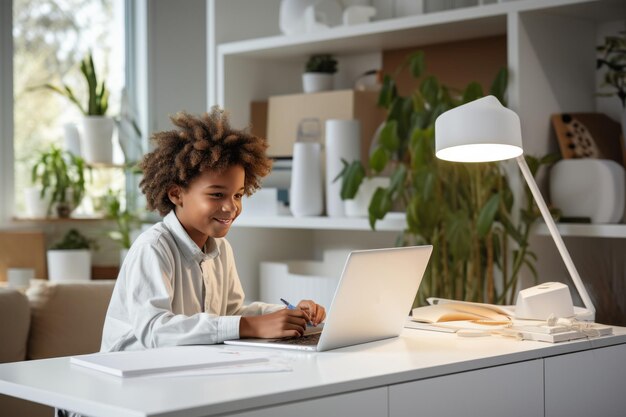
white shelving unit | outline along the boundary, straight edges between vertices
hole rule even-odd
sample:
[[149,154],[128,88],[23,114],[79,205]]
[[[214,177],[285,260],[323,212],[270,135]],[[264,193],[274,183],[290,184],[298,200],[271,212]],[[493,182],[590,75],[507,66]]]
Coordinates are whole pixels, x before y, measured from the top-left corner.
[[[507,104],[521,116],[525,152],[540,156],[557,150],[556,140],[551,136],[549,115],[569,111],[596,111],[596,88],[595,49],[599,28],[608,22],[626,19],[626,0],[517,0],[426,14],[381,20],[357,26],[332,28],[324,31],[288,37],[280,34],[278,27],[280,0],[208,0],[208,39],[209,105],[218,104],[230,110],[233,126],[248,125],[250,101],[264,100],[273,95],[301,92],[301,72],[307,57],[314,53],[331,53],[338,57],[340,70],[353,71],[358,64],[381,65],[383,50],[414,47],[500,35],[507,37],[507,57],[510,74]],[[240,276],[249,275],[254,289],[259,260],[299,256],[319,258],[324,247],[394,245],[396,235],[404,226],[404,218],[389,219],[379,224],[380,231],[371,232],[366,219],[330,219],[326,218],[296,219],[290,217],[256,218],[242,217],[229,237],[234,246],[248,257],[249,262],[239,261]],[[564,236],[603,237],[626,237],[626,225],[561,225]],[[544,232],[539,226],[535,233],[541,236]]]

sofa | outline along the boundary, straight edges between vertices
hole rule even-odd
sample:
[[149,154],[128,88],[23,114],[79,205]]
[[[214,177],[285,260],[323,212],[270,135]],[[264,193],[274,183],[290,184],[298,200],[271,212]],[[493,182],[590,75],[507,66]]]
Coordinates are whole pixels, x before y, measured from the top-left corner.
[[[104,320],[113,289],[115,280],[103,280],[80,282],[52,282],[36,279],[25,292],[0,286],[0,363],[40,359],[89,353],[99,351]],[[0,417],[37,417],[41,416],[50,417],[54,415],[53,408],[7,396],[0,395]]]

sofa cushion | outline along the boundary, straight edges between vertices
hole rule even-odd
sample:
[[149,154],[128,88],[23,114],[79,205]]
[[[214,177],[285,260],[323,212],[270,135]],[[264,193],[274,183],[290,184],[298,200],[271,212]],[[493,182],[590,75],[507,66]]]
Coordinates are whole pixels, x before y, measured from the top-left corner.
[[14,289],[4,288],[0,288],[0,337],[2,341],[0,344],[0,363],[20,361],[26,359],[26,349],[29,330],[30,318],[29,303],[25,295]]
[[99,352],[104,321],[115,282],[115,280],[100,280],[84,282],[59,282],[37,281],[27,290],[26,294],[30,302],[31,312],[31,323],[27,354],[27,359],[39,359],[88,353]]

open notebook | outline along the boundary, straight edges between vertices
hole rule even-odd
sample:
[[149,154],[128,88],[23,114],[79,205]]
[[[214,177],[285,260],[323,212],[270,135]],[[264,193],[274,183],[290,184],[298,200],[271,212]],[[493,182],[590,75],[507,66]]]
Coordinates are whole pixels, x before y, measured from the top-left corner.
[[282,339],[243,339],[226,341],[225,344],[258,346],[315,351],[323,351],[398,336],[402,330],[425,271],[432,251],[432,245],[407,247],[378,249],[351,252],[348,257],[325,321],[323,331],[313,335],[307,335],[300,338]]

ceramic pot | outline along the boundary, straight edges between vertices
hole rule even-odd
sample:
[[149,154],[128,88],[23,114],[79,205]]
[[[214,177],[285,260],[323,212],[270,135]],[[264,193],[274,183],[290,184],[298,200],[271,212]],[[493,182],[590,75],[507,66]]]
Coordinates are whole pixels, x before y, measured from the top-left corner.
[[354,199],[346,200],[344,201],[346,217],[368,217],[368,210],[370,202],[375,191],[379,187],[387,188],[390,184],[390,177],[374,177],[372,178],[364,178],[364,179]]
[[114,126],[114,121],[111,117],[97,116],[85,116],[83,120],[83,131],[81,137],[81,149],[83,157],[87,163],[98,163],[111,164],[113,161],[113,151],[112,138]]
[[333,86],[334,74],[324,73],[306,72],[302,74],[303,84],[303,89],[304,93],[312,93],[317,92],[328,91],[333,90]]
[[47,190],[43,198],[41,196],[41,189],[37,187],[28,187],[24,189],[25,206],[26,216],[30,218],[43,218],[47,217],[50,198],[50,194]]
[[76,250],[47,250],[47,257],[48,279],[51,281],[72,281],[74,280],[87,281],[91,279],[91,252],[87,249],[78,249]]

